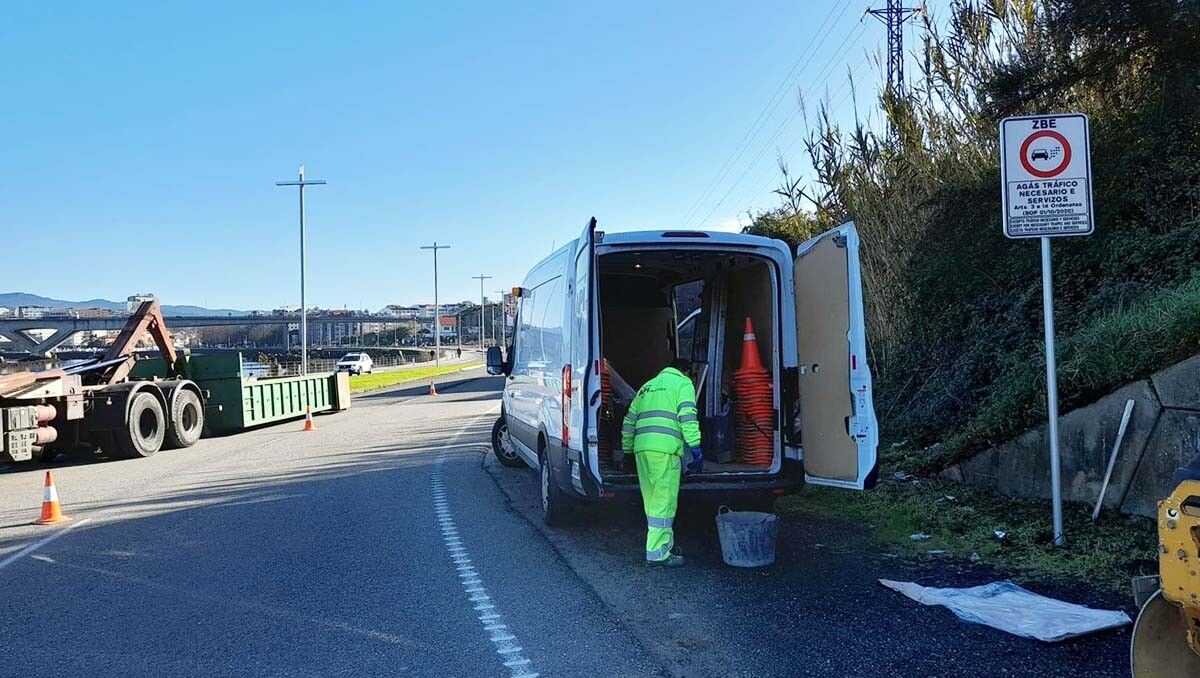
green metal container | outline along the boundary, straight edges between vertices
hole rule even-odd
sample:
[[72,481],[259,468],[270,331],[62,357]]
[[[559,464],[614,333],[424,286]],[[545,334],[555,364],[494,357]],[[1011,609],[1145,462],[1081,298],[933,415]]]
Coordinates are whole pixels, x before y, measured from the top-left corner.
[[[185,356],[186,374],[210,395],[206,404],[205,435],[219,435],[238,432],[252,427],[305,417],[307,406],[315,413],[345,410],[350,406],[349,375],[345,373],[312,373],[307,375],[266,378],[244,376],[241,353]],[[165,367],[161,358],[137,361],[131,375],[145,378],[165,376]]]

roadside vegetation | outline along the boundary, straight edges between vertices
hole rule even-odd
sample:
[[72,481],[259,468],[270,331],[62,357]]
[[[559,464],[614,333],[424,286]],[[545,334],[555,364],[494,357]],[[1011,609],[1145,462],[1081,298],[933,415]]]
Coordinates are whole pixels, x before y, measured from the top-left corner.
[[806,514],[846,521],[865,527],[874,540],[901,554],[918,557],[953,557],[1010,572],[1017,582],[1054,581],[1097,588],[1116,594],[1128,594],[1132,576],[1157,574],[1155,521],[1104,511],[1096,524],[1091,523],[1090,507],[1069,504],[1064,510],[1065,547],[1054,546],[1047,502],[1008,499],[959,484],[932,479],[910,478],[904,481],[884,480],[871,492],[852,493],[837,489],[808,486],[798,494],[777,501],[777,511],[784,515]]
[[[877,106],[847,128],[834,123],[823,106],[810,117],[806,172],[796,174],[782,157],[781,207],[755,216],[749,231],[796,243],[851,218],[861,231],[872,368],[876,371],[877,407],[885,439],[919,452],[906,455],[907,470],[931,472],[960,457],[1008,439],[1045,418],[1039,249],[1035,241],[1008,241],[1001,232],[997,126],[1004,116],[1081,110],[1091,118],[1096,233],[1089,237],[1057,239],[1054,248],[1061,400],[1065,409],[1084,403],[1200,350],[1200,4],[1194,0],[953,0],[943,16],[925,17],[925,42],[917,50],[921,67],[905,93],[881,90]],[[882,490],[873,501],[905,501],[903,488]]]
[[423,367],[397,370],[360,375],[351,375],[350,380],[350,388],[352,393],[356,393],[381,389],[407,383],[425,381],[434,377],[482,366],[483,363],[456,363],[439,367]]

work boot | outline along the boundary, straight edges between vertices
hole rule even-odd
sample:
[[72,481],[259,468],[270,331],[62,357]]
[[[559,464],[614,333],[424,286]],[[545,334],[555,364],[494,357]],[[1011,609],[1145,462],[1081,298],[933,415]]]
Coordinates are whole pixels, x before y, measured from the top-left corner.
[[646,565],[649,567],[660,567],[673,568],[682,566],[684,563],[684,556],[672,554],[665,559],[657,561],[646,561]]

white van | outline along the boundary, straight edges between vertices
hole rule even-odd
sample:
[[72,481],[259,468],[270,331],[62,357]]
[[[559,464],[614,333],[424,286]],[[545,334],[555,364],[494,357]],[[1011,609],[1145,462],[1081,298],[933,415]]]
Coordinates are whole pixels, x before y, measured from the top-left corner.
[[[751,494],[766,501],[806,483],[866,490],[876,482],[878,430],[867,363],[857,232],[851,222],[800,245],[794,256],[782,241],[749,235],[691,231],[656,231],[610,234],[598,231],[593,217],[580,238],[565,245],[534,267],[518,290],[519,308],[515,335],[504,360],[496,347],[488,351],[488,372],[506,375],[501,414],[492,438],[497,457],[508,466],[526,465],[540,470],[543,517],[551,525],[562,519],[573,501],[596,501],[637,489],[636,473],[620,446],[620,426],[632,392],[677,357],[692,361],[706,462],[702,473],[685,476],[680,493]],[[752,320],[762,361],[772,380],[774,453],[770,464],[748,464],[739,456],[730,400],[737,393],[732,379],[742,360],[744,319]]]

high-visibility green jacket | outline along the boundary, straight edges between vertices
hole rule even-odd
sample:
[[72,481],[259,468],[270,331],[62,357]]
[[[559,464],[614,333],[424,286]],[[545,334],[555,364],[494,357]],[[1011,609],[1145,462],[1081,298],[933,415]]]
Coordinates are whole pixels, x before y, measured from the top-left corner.
[[622,448],[628,452],[652,451],[682,456],[685,447],[698,447],[701,441],[700,428],[697,420],[696,393],[692,380],[674,367],[667,367],[639,389],[623,422],[622,435]]

